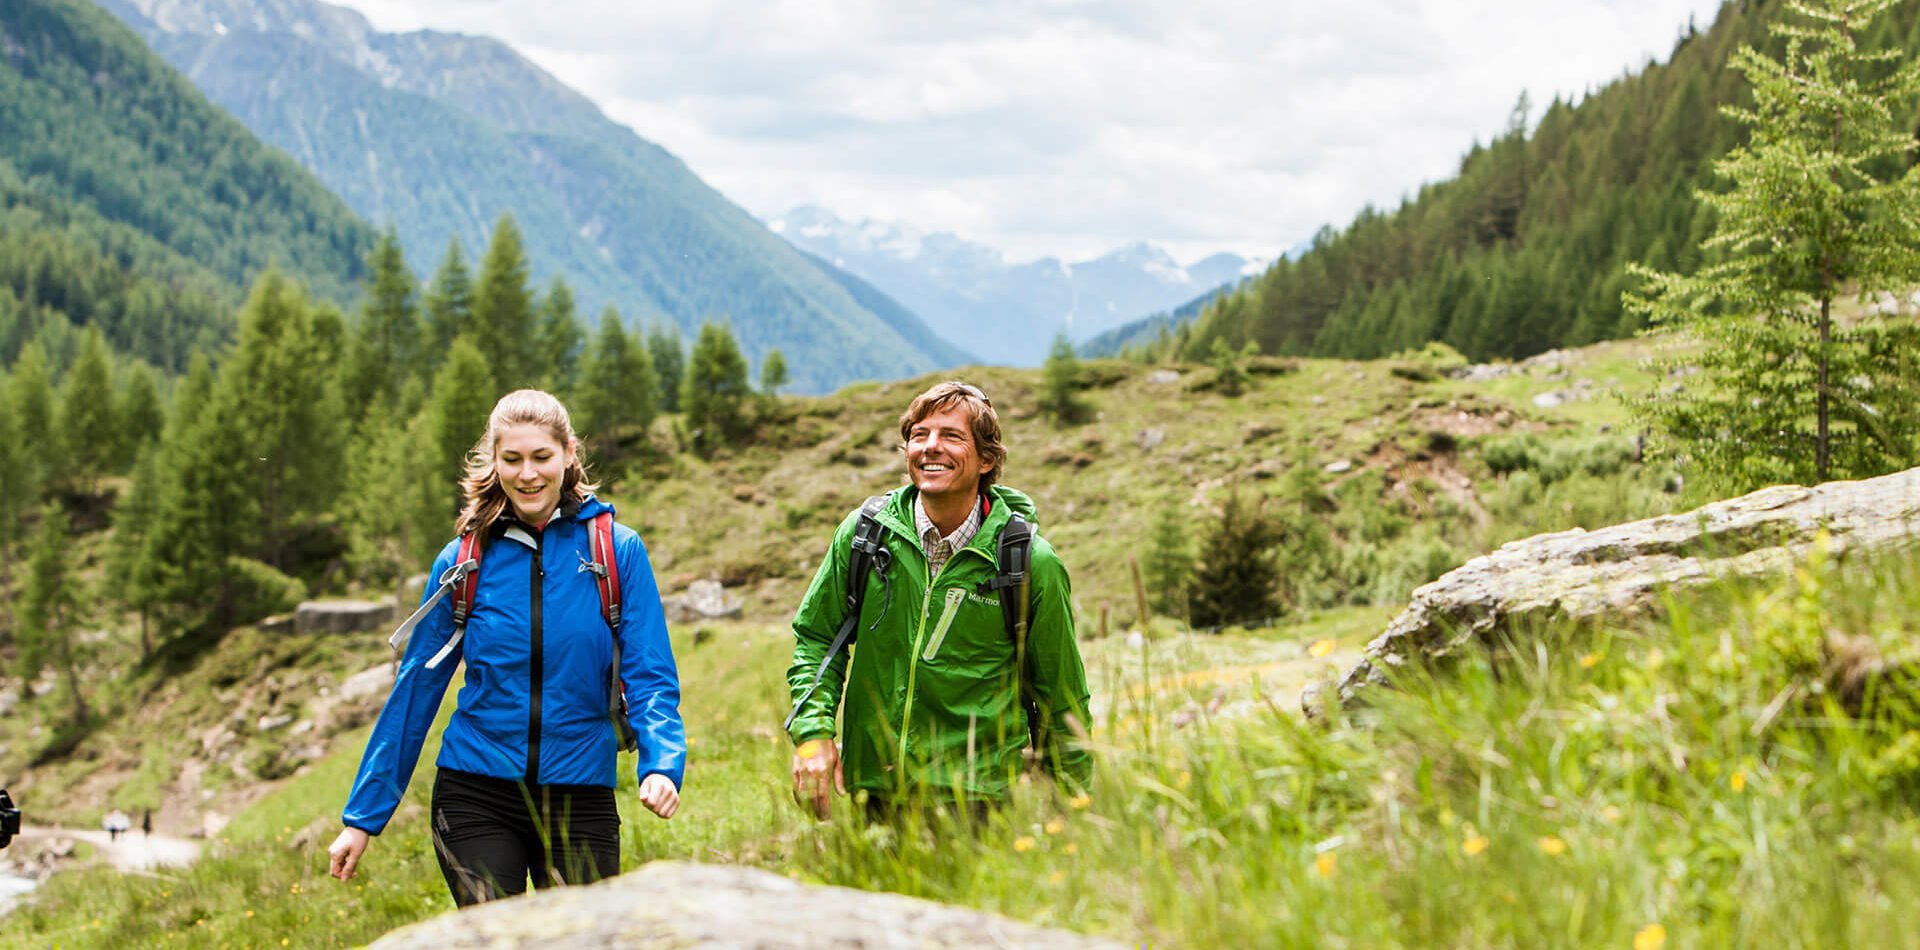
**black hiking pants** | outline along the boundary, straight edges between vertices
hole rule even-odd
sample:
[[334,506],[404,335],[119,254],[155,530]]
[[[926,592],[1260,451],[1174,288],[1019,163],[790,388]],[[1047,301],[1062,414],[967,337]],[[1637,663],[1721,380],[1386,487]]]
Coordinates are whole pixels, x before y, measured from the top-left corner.
[[459,907],[525,892],[530,878],[535,888],[592,882],[619,874],[619,819],[612,788],[586,785],[534,785],[442,768],[436,774],[430,811],[433,839],[442,873]]

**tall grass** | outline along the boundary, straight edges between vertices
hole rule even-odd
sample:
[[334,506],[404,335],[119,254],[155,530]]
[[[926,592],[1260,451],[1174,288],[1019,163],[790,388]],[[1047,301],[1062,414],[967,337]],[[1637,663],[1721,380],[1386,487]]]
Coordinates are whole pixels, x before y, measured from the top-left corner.
[[[1102,645],[1090,654],[1103,699],[1092,734],[1101,762],[1093,794],[1070,798],[1034,781],[983,820],[933,811],[870,827],[843,801],[832,821],[816,825],[786,801],[787,746],[777,734],[786,639],[744,624],[685,633],[678,643],[693,747],[684,814],[669,824],[640,814],[623,779],[627,864],[662,857],[755,864],[807,880],[908,893],[990,909],[1037,922],[1170,946],[1920,946],[1909,910],[1920,905],[1920,754],[1905,664],[1920,611],[1920,559],[1901,556],[1838,566],[1816,557],[1787,578],[1726,587],[1673,600],[1663,621],[1627,626],[1515,629],[1499,645],[1416,671],[1330,724],[1306,724],[1291,707],[1293,681],[1254,684],[1255,702],[1220,703],[1204,664],[1237,661],[1221,637]],[[89,871],[57,876],[33,904],[0,922],[0,943],[10,946],[337,946],[364,943],[393,927],[451,909],[423,830],[424,776],[352,885],[324,878],[324,852],[352,756],[320,766],[236,821],[198,867],[153,878]]]
[[[1920,562],[1905,558],[1843,570],[1816,559],[1779,584],[1736,586],[1672,605],[1667,621],[1628,628],[1517,630],[1502,647],[1417,673],[1329,727],[1308,726],[1277,706],[1251,718],[1206,720],[1103,744],[1098,790],[1090,799],[1063,799],[1034,787],[979,828],[939,814],[897,829],[868,829],[850,819],[800,834],[786,857],[811,878],[988,907],[1042,922],[1178,946],[1723,946],[1920,946],[1910,911],[1920,905],[1920,827],[1912,803],[1916,717],[1888,694],[1860,705],[1835,694],[1841,656],[1897,655],[1920,613]],[[1899,685],[1898,665],[1881,660],[1887,684]]]

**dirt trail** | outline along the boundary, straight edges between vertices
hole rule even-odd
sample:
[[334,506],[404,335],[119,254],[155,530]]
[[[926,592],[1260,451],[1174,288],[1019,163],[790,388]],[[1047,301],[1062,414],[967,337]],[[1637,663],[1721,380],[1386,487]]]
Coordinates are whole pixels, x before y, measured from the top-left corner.
[[190,865],[200,856],[202,842],[160,834],[148,836],[138,831],[121,833],[119,841],[113,841],[106,831],[28,826],[23,828],[16,841],[51,840],[63,838],[85,841],[94,847],[96,855],[121,871],[145,871],[161,867]]

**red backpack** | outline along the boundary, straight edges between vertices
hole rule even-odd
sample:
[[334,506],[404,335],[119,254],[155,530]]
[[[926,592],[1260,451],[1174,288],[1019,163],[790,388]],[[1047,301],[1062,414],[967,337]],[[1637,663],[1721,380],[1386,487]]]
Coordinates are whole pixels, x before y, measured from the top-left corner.
[[[618,633],[621,616],[621,589],[617,559],[614,552],[613,516],[604,510],[592,519],[590,531],[591,562],[586,567],[594,576],[600,599],[602,616],[613,635],[613,656],[608,717],[613,721],[621,752],[637,749],[637,738],[628,718],[624,685],[620,679],[621,653]],[[445,645],[425,664],[428,669],[437,668],[463,638],[476,593],[475,580],[484,548],[476,532],[470,531],[461,536],[456,561],[440,578],[438,589],[396,629],[388,641],[397,654],[403,652],[417,624],[444,598],[452,594],[454,632]]]

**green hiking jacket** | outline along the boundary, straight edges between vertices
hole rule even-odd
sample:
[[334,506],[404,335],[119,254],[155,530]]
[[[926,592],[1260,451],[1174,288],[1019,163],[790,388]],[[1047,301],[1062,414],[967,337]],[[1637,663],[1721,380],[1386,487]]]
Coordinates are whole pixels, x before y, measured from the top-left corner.
[[[1006,627],[997,594],[984,586],[994,577],[997,536],[1013,510],[1034,522],[1032,500],[1022,493],[996,484],[989,489],[990,508],[977,535],[932,578],[914,528],[912,485],[894,491],[879,518],[893,562],[885,582],[876,569],[869,577],[851,657],[844,650],[827,668],[819,688],[794,720],[789,735],[795,743],[836,736],[835,709],[844,709],[841,760],[846,786],[887,797],[944,793],[969,800],[1002,798],[1022,767],[1029,734],[1027,714],[1019,699],[1014,642]],[[1031,609],[1027,653],[1029,680],[1044,722],[1042,765],[1072,789],[1088,786],[1093,760],[1073,734],[1088,727],[1088,685],[1075,638],[1068,573],[1052,547],[1037,533],[1037,521],[1031,549]],[[795,645],[788,678],[793,702],[805,693],[844,618],[850,547],[859,516],[857,509],[842,522],[794,618]]]

